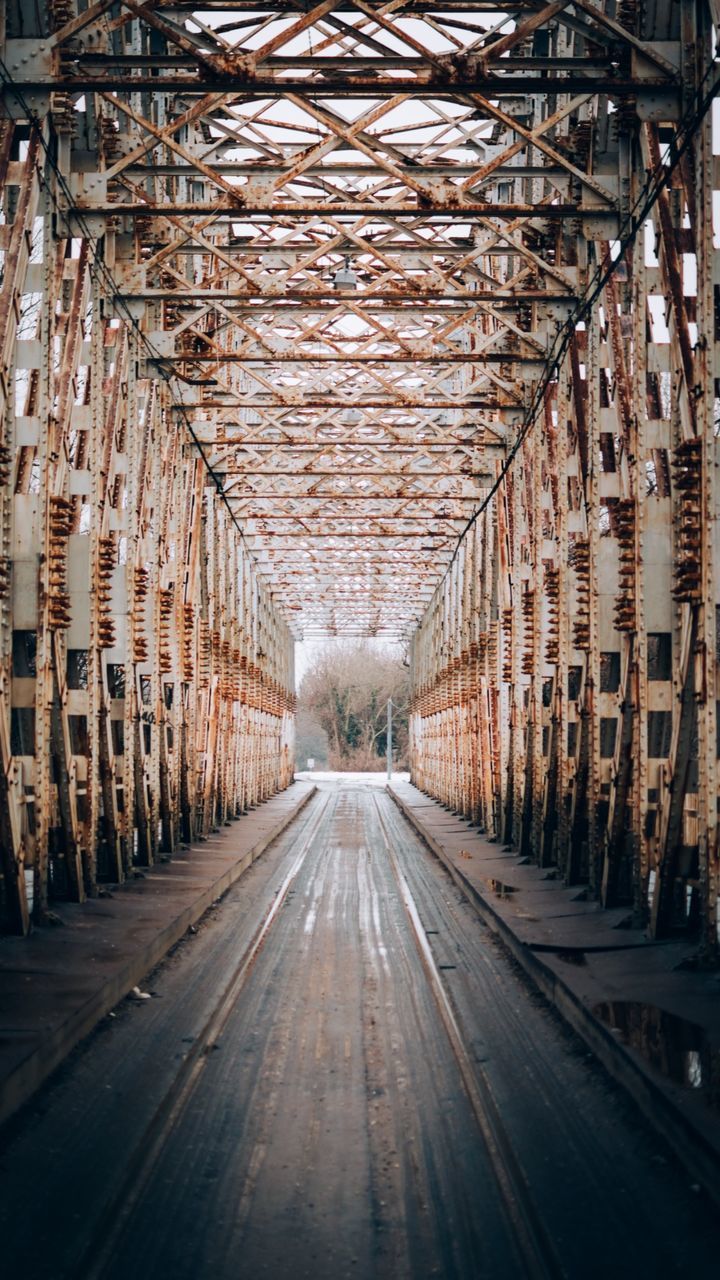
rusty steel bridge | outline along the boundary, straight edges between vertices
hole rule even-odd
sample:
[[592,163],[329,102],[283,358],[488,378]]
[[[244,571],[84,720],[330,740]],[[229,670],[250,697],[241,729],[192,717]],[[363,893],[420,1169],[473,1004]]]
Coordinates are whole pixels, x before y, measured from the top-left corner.
[[719,166],[713,136],[717,0],[517,0],[510,6],[484,0],[302,0],[152,0],[6,0],[1,25],[0,810],[2,928],[23,935],[54,899],[84,900],[286,787],[293,777],[294,641],[351,634],[409,643],[412,669],[412,777],[418,787],[609,908],[623,902],[656,940],[686,931],[707,964],[718,960],[718,475],[720,296]]

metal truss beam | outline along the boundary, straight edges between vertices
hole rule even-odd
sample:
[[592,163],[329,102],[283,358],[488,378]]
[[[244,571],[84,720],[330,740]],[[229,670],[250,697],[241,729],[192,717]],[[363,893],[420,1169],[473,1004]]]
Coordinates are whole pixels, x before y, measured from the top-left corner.
[[8,0],[0,29],[4,115],[0,124],[2,395],[0,625],[0,832],[4,921],[28,928],[28,885],[42,911],[50,888],[78,897],[285,784],[291,773],[292,638],[368,633],[413,643],[413,775],[421,786],[610,905],[624,902],[655,936],[698,930],[703,960],[717,957],[717,505],[718,265],[712,217],[720,183],[706,107],[714,76],[715,0],[680,0],[668,6],[590,0],[448,3],[260,0],[48,2],[45,8]]

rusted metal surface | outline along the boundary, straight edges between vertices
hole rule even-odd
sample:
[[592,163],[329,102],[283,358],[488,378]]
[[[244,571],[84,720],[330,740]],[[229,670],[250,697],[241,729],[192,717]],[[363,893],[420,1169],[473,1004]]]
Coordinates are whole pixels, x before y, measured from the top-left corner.
[[158,3],[52,0],[45,19],[12,0],[3,15],[2,232],[3,449],[2,822],[6,919],[27,928],[24,870],[33,865],[40,908],[54,879],[78,897],[286,782],[290,772],[291,639],[345,633],[413,640],[415,780],[610,905],[627,901],[657,935],[698,925],[706,959],[717,953],[716,299],[719,279],[712,219],[717,166],[704,101],[712,89],[714,0],[681,0],[671,7],[584,0],[551,3],[341,4]]
[[[708,117],[693,123],[685,161],[675,168],[636,238],[576,333],[508,474],[468,535],[414,640],[413,770],[415,782],[504,841],[513,843],[611,907],[625,903],[654,936],[699,931],[702,961],[717,960],[717,552],[712,532],[717,526],[717,321],[713,312],[718,266],[710,207],[717,182]],[[668,122],[642,121],[622,112],[617,134],[628,155],[627,194],[632,206],[671,157],[663,149],[683,128]],[[676,51],[688,79],[687,100],[712,70],[711,11],[683,5],[665,36],[691,41]],[[603,251],[601,240],[588,256],[586,271]]]

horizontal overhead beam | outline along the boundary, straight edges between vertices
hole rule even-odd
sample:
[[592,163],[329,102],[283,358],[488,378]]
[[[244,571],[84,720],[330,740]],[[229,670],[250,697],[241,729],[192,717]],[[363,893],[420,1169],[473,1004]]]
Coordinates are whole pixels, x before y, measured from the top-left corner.
[[472,480],[476,474],[485,474],[470,469],[442,470],[425,469],[413,470],[381,469],[377,468],[372,470],[356,466],[346,470],[340,465],[335,468],[327,468],[321,469],[313,467],[291,468],[284,467],[270,468],[236,466],[219,459],[214,468],[221,471],[234,481],[257,476],[300,476],[311,479],[331,477],[341,480],[349,478],[364,477],[376,478],[381,477],[395,478],[409,481],[428,478],[453,479],[459,477]]
[[[268,544],[257,539],[248,538],[248,544],[259,556],[258,562],[273,566],[275,562],[274,557],[276,553],[293,557],[292,563],[307,564],[309,568],[322,567],[328,563],[334,563],[330,553],[342,551],[343,557],[350,557],[349,563],[354,563],[352,556],[362,553],[374,558],[367,560],[369,566],[384,562],[377,557],[384,557],[396,550],[398,556],[413,562],[417,559],[427,567],[427,547],[424,539],[414,538],[390,547],[380,544],[383,536],[370,538],[355,537],[352,545],[341,548],[318,540],[319,544],[307,545],[306,539],[298,552],[298,542],[286,541],[279,537],[272,539],[272,551],[268,551]],[[452,547],[452,539],[434,542],[432,549],[440,551]],[[302,560],[301,556],[316,556],[322,559]],[[270,559],[264,560],[264,555],[269,555]],[[343,563],[349,562],[344,558]]]
[[[296,15],[298,7],[295,0],[248,0],[231,0],[233,11],[238,13],[249,12],[253,17],[259,13],[286,14]],[[495,16],[498,8],[497,1],[489,0],[443,0],[442,9],[447,12],[473,14],[487,13]],[[170,8],[174,10],[196,12],[198,7],[197,0],[163,0],[157,8]],[[412,0],[412,12],[427,13],[436,13],[438,8],[437,0]],[[226,12],[228,8],[228,0],[203,0],[202,10]],[[357,6],[350,0],[340,0],[339,4],[333,6],[333,12],[357,14]],[[537,5],[531,0],[513,0],[513,12],[536,11]]]
[[[517,307],[519,298],[527,302],[568,302],[574,299],[574,294],[548,290],[487,291],[483,290],[473,291],[455,288],[452,280],[447,281],[444,292],[416,289],[410,277],[404,290],[394,283],[392,291],[355,291],[352,296],[353,307],[366,311],[413,313],[415,308],[422,308],[422,314],[437,312],[444,315],[459,310],[466,311],[468,306],[492,303],[493,307]],[[193,288],[186,293],[179,284],[173,288],[152,288],[121,292],[118,296],[127,301],[171,301],[181,308],[187,308],[211,301],[233,306],[233,312],[244,313],[286,310],[294,314],[301,314],[316,307],[332,310],[343,306],[344,294],[336,289],[311,286],[301,289],[288,286],[264,294],[261,287],[254,293],[250,291]]]
[[[286,177],[292,181],[293,162],[291,158],[282,163],[259,159],[241,163],[228,160],[214,163],[204,163],[203,170],[206,175],[273,178]],[[395,171],[414,179],[422,177],[469,177],[481,167],[477,158],[472,162],[451,161],[417,162],[410,157],[405,162],[399,161]],[[333,157],[331,161],[318,162],[303,169],[304,178],[321,175],[325,180],[335,175],[365,176],[378,171],[378,166],[353,160],[339,160]],[[128,164],[123,172],[139,179],[158,177],[185,177],[192,168],[189,160],[183,163]],[[563,176],[563,170],[526,165],[521,169],[505,169],[505,174],[513,178],[526,177],[550,178]],[[497,171],[493,171],[493,179],[503,175]]]
[[[397,583],[397,567],[388,567],[384,573],[376,566],[358,566],[338,561],[329,561],[327,568],[333,572],[315,572],[323,567],[318,564],[312,565],[299,563],[290,568],[286,569],[272,563],[264,562],[264,567],[272,576],[274,581],[292,582],[297,579],[304,580],[311,580],[317,583],[341,584],[346,580],[354,580],[359,579],[370,584],[386,582]],[[427,576],[435,584],[437,577],[437,572],[428,567]],[[418,589],[423,589],[424,575],[420,574],[417,580]]]
[[[396,218],[430,217],[437,215],[462,221],[475,218],[496,218],[506,222],[520,218],[545,220],[589,218],[596,220],[600,217],[608,223],[608,235],[618,219],[618,211],[610,195],[606,206],[591,206],[565,203],[536,205],[526,203],[463,201],[460,193],[419,201],[378,200],[375,204],[358,200],[292,200],[285,199],[269,200],[242,194],[241,187],[236,197],[207,201],[181,201],[171,204],[156,203],[152,200],[108,203],[79,200],[72,207],[77,214],[98,215],[105,217],[188,217],[201,219],[221,212],[232,213],[237,217],[266,213],[279,217],[296,216],[370,216],[374,214]],[[193,176],[195,171],[188,167],[188,175]],[[368,169],[368,177],[376,171]]]
[[322,395],[316,392],[303,393],[301,399],[274,397],[238,397],[237,403],[229,404],[227,399],[220,401],[205,399],[196,402],[188,401],[174,402],[171,407],[175,410],[204,409],[240,410],[245,409],[284,409],[290,411],[298,411],[310,409],[341,410],[370,408],[415,411],[444,409],[476,409],[487,411],[502,407],[518,409],[518,402],[500,406],[495,399],[480,399],[472,396],[464,397],[460,392],[455,398],[422,396],[414,397],[406,387],[397,397],[347,397],[339,404],[338,397],[329,393]]
[[505,441],[489,438],[483,427],[471,435],[459,436],[456,440],[441,431],[437,437],[414,439],[409,435],[396,438],[380,436],[327,437],[314,440],[289,437],[285,439],[259,439],[213,431],[211,424],[201,421],[193,424],[197,438],[225,456],[236,455],[239,464],[251,466],[274,461],[276,454],[284,466],[290,461],[304,468],[332,456],[346,462],[364,462],[369,466],[380,462],[389,464],[420,461],[437,463],[442,460],[461,462],[483,462],[503,455]]
[[[271,569],[282,574],[289,566],[295,571],[313,573],[318,570],[325,570],[329,566],[337,566],[341,572],[345,569],[381,576],[393,573],[391,566],[399,562],[416,562],[421,560],[421,551],[417,546],[394,549],[397,559],[387,559],[388,554],[393,552],[392,548],[379,547],[367,550],[359,539],[356,547],[319,548],[314,551],[276,543],[270,548],[265,546],[260,553],[259,562]],[[432,572],[424,559],[425,568]]]
[[[279,218],[267,213],[255,215],[256,234],[248,237],[229,237],[227,241],[209,242],[201,251],[206,253],[222,252],[225,256],[241,255],[249,260],[269,253],[291,263],[297,258],[304,259],[310,250],[338,259],[350,253],[362,262],[364,258],[385,254],[393,258],[412,254],[414,258],[466,256],[473,250],[479,257],[494,253],[512,254],[518,250],[511,244],[501,248],[491,243],[487,249],[479,248],[469,236],[452,233],[453,219],[436,212],[431,215],[436,221],[423,221],[423,230],[433,232],[435,238],[423,236],[421,241],[390,239],[374,230],[357,238],[356,226],[359,219],[366,223],[370,214],[373,227],[383,226],[394,227],[395,220],[391,214],[376,206],[364,209],[362,220],[352,215],[339,215],[353,220],[336,222],[335,209],[326,208],[318,219],[305,220],[316,236],[323,232],[324,239],[306,240],[305,224],[301,218]],[[174,255],[195,255],[199,252],[192,228],[183,228],[183,239],[171,248]],[[300,241],[276,240],[261,238],[277,225],[284,227],[296,226]],[[241,210],[231,215],[224,211],[213,220],[213,228],[219,231],[243,221]],[[434,297],[440,296],[417,278],[418,291]],[[318,287],[322,292],[322,280],[315,277],[312,284],[302,285],[307,289]],[[260,296],[260,283],[245,286],[250,295],[255,289]],[[448,279],[447,289],[465,288]],[[511,291],[499,287],[498,296],[510,296]],[[301,285],[287,282],[291,290],[301,291]],[[545,290],[530,290],[530,296],[540,296]],[[557,284],[553,291],[562,293],[562,286]],[[390,292],[398,287],[398,281],[393,281]],[[360,280],[358,297],[363,289]],[[335,291],[327,286],[328,295]],[[403,232],[402,224],[396,230]]]
[[[244,498],[246,502],[270,502],[300,506],[302,510],[284,510],[279,506],[269,513],[257,512],[247,518],[264,524],[273,525],[278,522],[317,520],[323,524],[340,520],[345,526],[355,526],[371,519],[378,519],[386,525],[397,522],[412,523],[434,521],[457,521],[464,518],[465,513],[463,509],[449,510],[452,504],[461,500],[453,497],[432,494],[433,503],[439,499],[440,504],[437,508],[427,505],[423,506],[420,512],[405,510],[411,504],[420,505],[428,500],[421,497],[401,497],[382,499],[397,504],[398,511],[389,510],[379,514],[373,511],[369,513],[335,510],[344,499],[319,495],[267,495]],[[364,498],[369,504],[380,500],[376,498]],[[363,501],[359,495],[353,501]]]
[[[315,76],[293,77],[280,72],[249,77],[240,70],[212,74],[200,69],[194,75],[171,70],[163,74],[149,72],[135,56],[127,55],[128,72],[123,77],[109,61],[105,72],[79,68],[76,74],[51,74],[41,80],[31,74],[23,78],[22,68],[13,69],[13,78],[25,93],[122,93],[133,92],[201,94],[224,93],[250,101],[291,93],[298,96],[362,99],[373,99],[400,94],[441,100],[469,92],[496,99],[523,95],[536,85],[537,92],[601,94],[620,99],[641,94],[665,94],[673,104],[678,100],[679,86],[661,75],[642,78],[610,75],[588,69],[588,74],[581,74],[581,60],[565,74],[548,74],[542,79],[529,75],[526,67],[509,65],[504,75],[458,75],[454,77],[432,74],[424,63],[416,75],[362,74],[336,75],[330,66],[320,79],[324,59],[314,61]],[[407,66],[408,60],[399,58],[398,63]],[[100,68],[98,55],[92,61]]]
[[345,353],[341,352],[296,354],[287,355],[268,352],[264,355],[249,355],[233,352],[206,354],[185,353],[179,352],[173,357],[153,357],[154,364],[166,363],[171,359],[178,364],[234,364],[271,366],[275,364],[342,364],[347,365],[399,363],[412,365],[439,364],[477,364],[542,363],[542,353],[528,354],[492,351],[488,352],[462,352],[433,354],[429,351],[421,352],[365,353]]
[[241,500],[247,503],[270,498],[303,502],[306,498],[313,502],[330,502],[334,503],[351,501],[355,502],[362,501],[375,503],[382,502],[392,502],[396,504],[409,501],[419,501],[431,499],[435,501],[474,502],[481,496],[481,490],[473,494],[445,494],[441,492],[413,493],[394,495],[358,493],[324,494],[292,494],[282,491],[267,493],[235,495],[231,489],[226,489],[227,497],[235,501]]
[[453,529],[438,531],[425,527],[407,532],[394,532],[390,529],[383,529],[380,520],[371,522],[380,526],[381,532],[338,530],[318,528],[315,534],[283,525],[276,529],[249,529],[246,523],[243,527],[244,536],[258,548],[263,549],[271,545],[266,539],[272,539],[273,545],[292,546],[298,545],[313,552],[322,551],[325,547],[334,548],[337,541],[345,540],[352,550],[352,543],[373,550],[375,542],[381,543],[388,542],[396,545],[401,549],[406,546],[413,547],[419,542],[439,547],[450,545],[454,537]]

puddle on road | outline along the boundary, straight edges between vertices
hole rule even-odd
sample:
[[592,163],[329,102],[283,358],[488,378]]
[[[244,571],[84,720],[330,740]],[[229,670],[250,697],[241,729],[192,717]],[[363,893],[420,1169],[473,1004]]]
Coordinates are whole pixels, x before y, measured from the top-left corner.
[[485,883],[490,890],[497,898],[507,898],[518,891],[516,887],[506,884],[496,878],[485,879]]
[[675,1083],[685,1088],[696,1090],[706,1105],[720,1112],[720,1050],[712,1048],[702,1027],[653,1005],[630,1001],[602,1002],[595,1007],[594,1013],[610,1027],[619,1033],[624,1043],[638,1051],[653,1068]]

